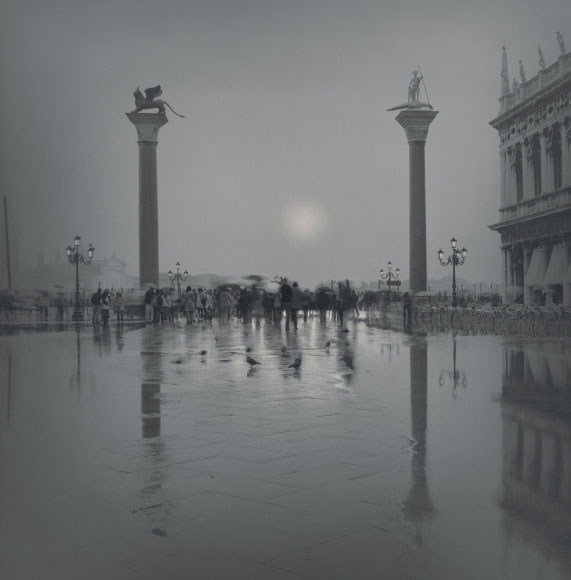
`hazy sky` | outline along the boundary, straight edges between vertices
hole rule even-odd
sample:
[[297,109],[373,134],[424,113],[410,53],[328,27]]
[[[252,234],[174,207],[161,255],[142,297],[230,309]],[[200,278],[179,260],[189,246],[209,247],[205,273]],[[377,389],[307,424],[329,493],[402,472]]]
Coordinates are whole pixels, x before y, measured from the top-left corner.
[[470,253],[460,275],[472,281],[499,281],[499,236],[487,227],[498,220],[499,184],[498,137],[488,123],[498,112],[502,43],[507,47],[511,78],[517,75],[517,60],[522,59],[529,79],[538,69],[537,44],[541,44],[548,66],[559,56],[555,33],[560,29],[571,49],[571,6],[568,0],[200,0],[2,0],[0,18],[1,125],[2,135],[0,187],[10,195],[17,222],[20,265],[34,267],[41,249],[48,262],[79,233],[96,247],[97,257],[125,256],[132,274],[138,269],[138,153],[135,130],[124,114],[133,108],[133,89],[162,84],[164,97],[186,120],[169,114],[169,123],[161,129],[158,149],[160,270],[172,269],[177,260],[193,273],[285,274],[307,285],[332,277],[374,280],[389,259],[408,277],[408,147],[404,132],[387,108],[406,101],[411,71],[421,65],[432,105],[440,112],[430,128],[426,149],[427,245],[429,278],[450,273],[437,263],[436,252],[440,246],[446,251],[453,234]]

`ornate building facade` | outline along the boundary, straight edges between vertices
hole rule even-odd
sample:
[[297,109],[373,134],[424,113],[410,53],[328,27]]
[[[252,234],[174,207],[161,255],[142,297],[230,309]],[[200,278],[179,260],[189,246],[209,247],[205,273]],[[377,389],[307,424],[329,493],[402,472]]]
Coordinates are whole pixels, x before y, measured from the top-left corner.
[[539,47],[539,71],[527,81],[521,60],[519,67],[520,82],[515,79],[510,87],[505,46],[503,52],[500,114],[489,124],[498,131],[500,140],[501,189],[500,220],[489,227],[501,234],[503,298],[505,303],[515,302],[571,305],[571,53],[566,53],[562,37],[558,32],[560,55],[556,62],[546,67],[542,51]]

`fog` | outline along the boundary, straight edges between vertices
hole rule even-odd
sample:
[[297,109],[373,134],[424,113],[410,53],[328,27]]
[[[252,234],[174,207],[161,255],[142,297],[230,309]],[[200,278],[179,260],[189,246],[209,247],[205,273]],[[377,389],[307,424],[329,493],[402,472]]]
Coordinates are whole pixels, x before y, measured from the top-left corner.
[[124,256],[133,274],[138,270],[138,154],[135,130],[124,114],[134,108],[133,90],[161,84],[164,97],[185,119],[168,114],[169,123],[161,129],[158,149],[160,269],[165,272],[178,261],[192,273],[288,275],[306,285],[336,277],[373,281],[389,259],[408,277],[408,147],[404,132],[386,109],[406,101],[411,71],[421,66],[430,102],[439,113],[430,129],[426,149],[427,246],[429,278],[438,278],[449,273],[437,264],[436,251],[454,235],[470,254],[461,274],[470,281],[499,282],[499,236],[487,227],[499,220],[499,177],[498,136],[488,124],[498,113],[502,44],[507,46],[511,80],[521,58],[529,79],[538,71],[537,45],[542,47],[548,66],[558,57],[557,29],[571,42],[569,0],[434,0],[389,2],[380,0],[211,0],[207,1],[3,0],[0,16],[2,90],[0,105],[2,126],[0,188],[11,200],[20,268],[35,267],[39,250],[48,262],[79,233],[96,247],[96,257]]

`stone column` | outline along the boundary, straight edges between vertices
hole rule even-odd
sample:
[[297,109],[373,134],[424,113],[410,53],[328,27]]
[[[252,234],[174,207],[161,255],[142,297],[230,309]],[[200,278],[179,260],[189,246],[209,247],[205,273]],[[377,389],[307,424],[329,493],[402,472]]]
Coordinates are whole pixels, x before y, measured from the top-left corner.
[[563,186],[571,186],[571,118],[567,118],[565,123],[561,125],[561,136],[562,158],[562,182]]
[[527,154],[528,146],[525,141],[522,144],[522,171],[523,193],[523,200],[528,200],[531,196],[531,187],[530,170],[530,166],[529,159]]
[[139,280],[141,288],[148,283],[159,285],[159,252],[158,227],[157,167],[156,152],[159,129],[169,121],[164,114],[128,113],[127,117],[135,126],[137,131],[139,150]]
[[525,150],[525,159],[527,170],[527,178],[528,178],[526,199],[532,199],[534,196],[534,180],[533,157],[533,148],[534,146],[532,141],[530,138],[530,142],[526,145]]
[[506,153],[503,149],[500,153],[501,182],[501,208],[507,206],[507,170]]
[[396,121],[404,128],[409,145],[409,264],[410,270],[409,285],[411,292],[426,292],[427,288],[426,222],[425,183],[425,144],[430,124],[439,112],[433,110],[412,108],[403,110],[396,116]]
[[503,286],[502,299],[503,304],[508,304],[508,274],[507,276],[508,269],[508,249],[504,248],[502,251],[502,282]]
[[526,285],[527,274],[531,258],[532,250],[529,246],[524,246],[524,275],[523,279],[524,287],[524,304],[531,304],[531,288]]
[[513,301],[512,291],[513,283],[513,275],[511,257],[511,253],[512,249],[511,247],[506,249],[506,289],[507,303],[512,303]]
[[547,151],[547,146],[545,137],[542,132],[540,135],[541,159],[541,194],[547,193],[551,190],[549,185],[550,166],[550,156]]

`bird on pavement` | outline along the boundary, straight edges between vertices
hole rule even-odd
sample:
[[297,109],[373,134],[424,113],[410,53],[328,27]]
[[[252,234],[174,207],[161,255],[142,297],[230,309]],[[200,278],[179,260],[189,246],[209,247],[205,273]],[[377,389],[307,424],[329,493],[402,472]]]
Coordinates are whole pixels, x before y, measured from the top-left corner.
[[249,355],[246,359],[246,362],[253,368],[255,365],[262,364],[251,357]]
[[207,354],[207,350],[201,350],[200,352],[201,356],[205,356]]
[[282,353],[285,353],[287,351],[287,347],[286,345],[282,345],[281,350]]
[[247,353],[250,353],[252,351],[251,347],[247,347],[246,350]]
[[350,331],[349,329],[345,328],[342,330],[342,332],[347,333],[351,332]]
[[331,343],[330,341],[327,341],[325,345],[326,350],[329,350]]
[[171,362],[178,364],[182,364],[184,362],[184,358],[183,357],[179,357]]
[[294,368],[296,371],[299,370],[302,361],[301,356],[298,356],[291,365],[288,366],[288,368]]

